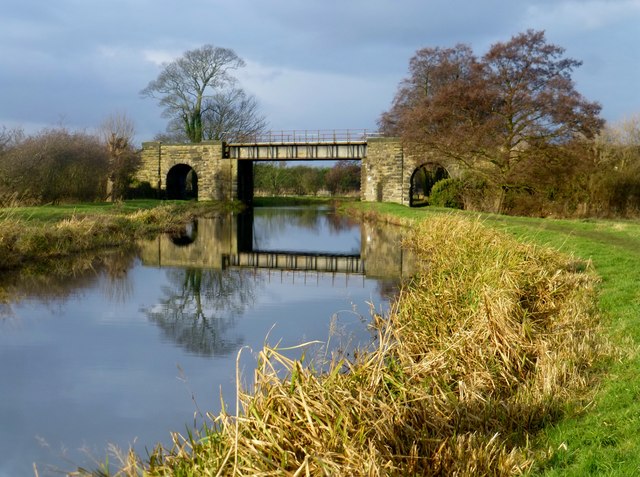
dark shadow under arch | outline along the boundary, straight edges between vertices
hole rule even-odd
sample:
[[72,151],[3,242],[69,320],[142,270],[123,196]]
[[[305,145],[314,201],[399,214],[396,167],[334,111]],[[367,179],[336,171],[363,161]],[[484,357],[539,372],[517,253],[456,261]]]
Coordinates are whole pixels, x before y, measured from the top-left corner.
[[178,200],[183,200],[198,199],[198,178],[196,172],[192,167],[185,164],[179,164],[172,167],[167,174],[166,187],[167,199]]
[[186,224],[182,229],[170,234],[170,238],[173,244],[180,247],[191,245],[197,239],[198,229],[198,224],[197,219],[191,222]]
[[434,185],[441,180],[449,178],[449,173],[443,166],[437,163],[425,163],[415,169],[411,176],[410,185],[410,193],[409,195],[411,207],[420,207],[428,205],[428,198]]

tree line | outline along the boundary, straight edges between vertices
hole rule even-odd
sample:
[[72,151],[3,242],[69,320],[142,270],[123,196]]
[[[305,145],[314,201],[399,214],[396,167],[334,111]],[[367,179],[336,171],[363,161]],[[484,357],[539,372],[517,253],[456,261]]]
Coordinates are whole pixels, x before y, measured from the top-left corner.
[[361,169],[358,161],[338,161],[331,167],[318,167],[303,165],[287,166],[285,162],[259,162],[254,165],[254,185],[255,193],[259,195],[276,196],[284,194],[316,196],[321,195],[355,195],[360,191]]
[[[135,176],[140,160],[139,152],[132,143],[133,125],[126,116],[111,116],[104,122],[99,133],[94,134],[70,130],[63,127],[45,129],[32,135],[27,135],[20,129],[0,128],[0,206],[17,205],[33,205],[82,201],[120,200],[144,196],[145,192],[136,187]],[[360,164],[356,161],[339,161],[332,166],[316,167],[305,165],[288,166],[283,162],[259,162],[254,165],[254,182],[256,193],[264,195],[356,195],[360,188]]]
[[464,208],[522,215],[637,215],[640,209],[640,132],[637,119],[608,127],[600,116],[601,105],[585,98],[576,90],[571,74],[582,62],[564,56],[564,49],[547,41],[544,32],[529,30],[512,37],[509,41],[494,43],[483,57],[476,56],[469,45],[459,44],[452,47],[431,47],[418,50],[409,62],[409,76],[401,82],[390,108],[379,117],[379,129],[387,135],[400,136],[416,167],[428,162],[441,163],[458,172],[456,178],[444,180],[432,189],[438,196],[431,202],[440,202],[442,196]]

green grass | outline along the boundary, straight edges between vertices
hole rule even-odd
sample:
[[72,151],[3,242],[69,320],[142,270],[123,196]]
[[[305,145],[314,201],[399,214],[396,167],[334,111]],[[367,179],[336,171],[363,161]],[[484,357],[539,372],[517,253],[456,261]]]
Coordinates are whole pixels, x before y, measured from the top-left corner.
[[72,217],[99,216],[100,215],[125,215],[133,213],[139,210],[148,210],[162,205],[163,206],[173,205],[179,207],[188,204],[181,201],[164,201],[149,199],[141,199],[112,203],[114,202],[97,202],[73,204],[64,204],[37,206],[21,207],[13,207],[0,209],[0,220],[4,218],[10,217],[42,224],[53,223]]
[[625,220],[616,221],[595,219],[577,220],[565,220],[512,217],[430,208],[414,209],[392,204],[357,204],[349,206],[362,212],[387,215],[400,220],[423,220],[442,213],[479,216],[486,224],[504,231],[522,240],[544,245],[591,261],[600,278],[599,291],[599,305],[609,337],[622,351],[622,357],[608,366],[590,406],[582,413],[569,415],[553,425],[544,429],[535,439],[535,445],[541,454],[531,472],[535,475],[570,476],[599,475],[625,476],[640,475],[640,357],[637,351],[640,340],[640,222]]

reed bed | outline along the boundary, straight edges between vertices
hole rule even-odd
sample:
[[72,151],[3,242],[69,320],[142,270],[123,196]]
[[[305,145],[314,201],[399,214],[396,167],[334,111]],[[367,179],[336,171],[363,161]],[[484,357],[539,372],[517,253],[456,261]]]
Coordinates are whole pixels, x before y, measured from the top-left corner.
[[440,216],[418,225],[407,244],[418,257],[419,272],[411,284],[405,287],[387,316],[374,316],[371,325],[378,332],[374,346],[328,363],[310,363],[289,359],[283,351],[266,346],[260,354],[251,392],[239,390],[236,412],[211,416],[208,424],[185,435],[174,434],[174,445],[171,449],[156,448],[145,461],[129,451],[116,475],[187,476],[234,475],[343,475],[356,476],[517,475],[529,470],[537,455],[529,446],[529,437],[567,412],[578,412],[587,404],[594,377],[593,368],[610,353],[600,331],[595,304],[595,277],[588,263],[582,263],[552,251],[519,242],[476,221],[454,216]]

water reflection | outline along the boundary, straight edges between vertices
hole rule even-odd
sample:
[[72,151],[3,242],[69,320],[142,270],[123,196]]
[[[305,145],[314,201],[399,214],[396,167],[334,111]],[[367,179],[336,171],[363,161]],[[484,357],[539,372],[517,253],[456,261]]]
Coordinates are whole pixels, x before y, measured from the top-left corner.
[[197,236],[197,228],[198,222],[195,220],[185,225],[183,229],[173,233],[169,234],[170,237],[173,244],[177,246],[186,246],[192,244],[196,240]]
[[[238,216],[239,225],[238,230],[240,251],[252,251],[285,250],[293,252],[299,252],[308,251],[318,253],[325,253],[336,252],[352,254],[360,254],[360,245],[359,234],[351,234],[355,230],[359,230],[360,224],[352,218],[335,214],[330,208],[291,207],[287,208],[262,208],[250,210]],[[251,229],[251,237],[246,233]],[[349,241],[344,240],[349,237]]]
[[170,270],[167,274],[170,285],[163,288],[164,298],[156,305],[145,311],[151,322],[160,327],[166,337],[189,352],[204,356],[218,356],[235,352],[243,343],[242,337],[232,336],[229,332],[236,320],[247,308],[252,306],[255,299],[255,290],[260,282],[246,270],[224,270],[188,268]]
[[[211,219],[202,219],[189,225],[189,229],[178,235],[160,237],[141,244],[141,256],[144,264],[166,268],[173,266],[224,269],[230,266],[241,268],[267,268],[281,270],[331,271],[346,273],[361,273],[371,278],[379,278],[397,281],[410,276],[413,271],[413,259],[401,246],[403,228],[384,224],[360,224],[353,219],[332,213],[329,209],[292,208],[265,208],[255,209],[239,215],[230,214]],[[317,260],[306,260],[305,257],[330,257],[339,259],[346,264],[345,257],[362,260],[364,266],[331,268],[320,266]],[[246,253],[254,253],[254,260],[249,260]],[[282,260],[277,260],[276,254],[284,256]],[[178,240],[180,246],[176,247],[176,236]]]
[[95,254],[83,254],[59,260],[47,266],[27,267],[14,272],[0,273],[0,317],[13,315],[13,308],[26,299],[32,300],[36,299],[43,305],[61,307],[69,298],[77,298],[83,290],[95,286],[98,282],[106,298],[112,301],[122,302],[127,300],[131,293],[133,285],[129,279],[128,274],[138,256],[138,248],[124,248],[96,256]]
[[[170,285],[162,288],[163,296],[161,301],[144,310],[150,321],[161,329],[165,337],[191,353],[204,356],[219,356],[235,352],[244,342],[243,336],[234,333],[236,319],[253,307],[258,289],[267,281],[271,284],[272,274],[257,273],[258,268],[280,272],[280,281],[285,273],[292,286],[296,283],[296,273],[303,273],[297,280],[298,284],[319,284],[321,275],[330,270],[334,287],[336,273],[343,275],[353,274],[377,277],[378,293],[387,300],[397,292],[399,280],[411,270],[412,261],[400,247],[402,229],[360,224],[351,218],[334,214],[328,209],[307,208],[267,208],[251,210],[239,215],[230,214],[211,219],[201,219],[188,225],[183,232],[159,237],[141,244],[141,258],[146,265],[169,268],[167,275]],[[343,286],[361,282],[346,279]],[[315,279],[308,276],[315,272]]]

